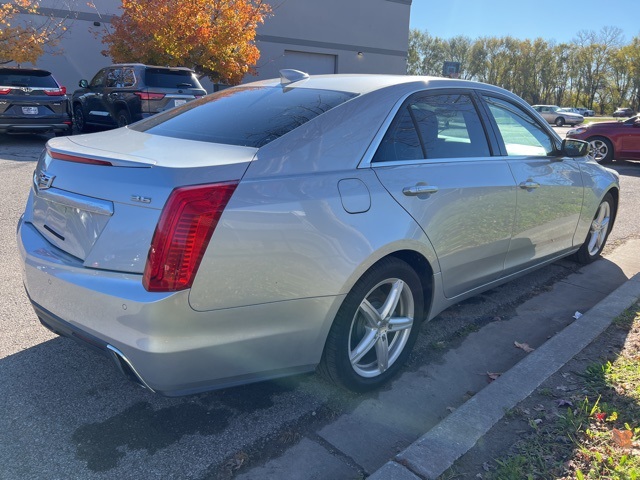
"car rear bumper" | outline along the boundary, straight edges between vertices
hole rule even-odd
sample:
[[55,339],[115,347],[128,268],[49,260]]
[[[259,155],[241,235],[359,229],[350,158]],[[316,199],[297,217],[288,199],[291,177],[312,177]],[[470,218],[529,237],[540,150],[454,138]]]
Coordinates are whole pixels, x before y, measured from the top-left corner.
[[137,383],[153,391],[170,396],[182,395],[313,370],[320,359],[326,335],[341,301],[341,297],[323,297],[202,312],[197,312],[190,308],[188,300],[189,291],[168,294],[147,292],[142,286],[141,276],[85,268],[79,260],[66,254],[47,242],[32,225],[21,220],[18,226],[18,245],[23,264],[23,279],[27,293],[41,322],[56,333],[69,337],[110,357],[121,371]]
[[70,119],[35,119],[29,118],[27,119],[0,119],[0,133],[38,133],[55,132],[57,133],[70,132],[72,127],[72,123]]

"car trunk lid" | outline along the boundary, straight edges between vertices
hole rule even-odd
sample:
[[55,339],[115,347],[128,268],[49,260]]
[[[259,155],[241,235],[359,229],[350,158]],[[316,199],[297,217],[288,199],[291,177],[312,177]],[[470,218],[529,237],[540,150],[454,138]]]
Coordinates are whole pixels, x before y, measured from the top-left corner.
[[203,184],[241,179],[257,149],[175,139],[120,129],[102,134],[50,140],[38,163],[34,176],[33,187],[25,217],[54,246],[83,261],[85,266],[120,271],[142,273],[153,233],[162,209],[172,190],[178,186]]

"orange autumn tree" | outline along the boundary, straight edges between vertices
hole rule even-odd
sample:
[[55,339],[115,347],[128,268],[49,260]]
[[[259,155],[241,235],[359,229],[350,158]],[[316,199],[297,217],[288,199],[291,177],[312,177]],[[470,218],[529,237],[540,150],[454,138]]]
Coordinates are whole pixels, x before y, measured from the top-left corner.
[[123,15],[112,20],[112,30],[102,38],[108,49],[104,52],[116,62],[138,62],[155,65],[184,66],[192,68],[199,74],[209,77],[212,81],[233,84],[239,83],[245,74],[252,72],[260,54],[254,42],[257,28],[271,12],[271,7],[262,0],[122,0]]
[[44,52],[45,46],[55,46],[66,29],[65,24],[65,19],[56,19],[51,16],[38,16],[35,20],[31,17],[17,18],[19,14],[37,15],[40,2],[36,0],[11,0],[0,3],[0,64],[5,64],[11,62],[20,63],[35,63]]

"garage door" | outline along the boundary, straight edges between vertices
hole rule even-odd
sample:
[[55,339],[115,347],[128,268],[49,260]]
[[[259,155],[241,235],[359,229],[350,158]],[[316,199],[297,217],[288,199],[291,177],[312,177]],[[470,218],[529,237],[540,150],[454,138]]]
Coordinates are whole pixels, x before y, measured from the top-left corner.
[[331,74],[336,73],[336,55],[322,54],[306,52],[292,51],[285,50],[284,63],[284,68],[299,70],[313,75],[322,74]]

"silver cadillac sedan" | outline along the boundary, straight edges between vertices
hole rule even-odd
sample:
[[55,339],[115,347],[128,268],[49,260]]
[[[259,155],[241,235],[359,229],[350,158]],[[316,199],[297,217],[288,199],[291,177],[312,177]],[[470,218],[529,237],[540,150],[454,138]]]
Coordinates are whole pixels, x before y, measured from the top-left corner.
[[27,205],[17,230],[26,290],[40,321],[51,330],[107,354],[127,377],[148,389],[171,397],[314,370],[341,386],[360,392],[378,387],[398,373],[411,350],[421,325],[452,304],[568,255],[585,264],[599,257],[615,220],[620,186],[615,172],[601,167],[587,155],[588,145],[578,140],[561,140],[535,111],[512,93],[486,84],[439,78],[366,75],[311,76],[288,69],[281,78],[233,87],[118,130],[50,140],[37,165]]

